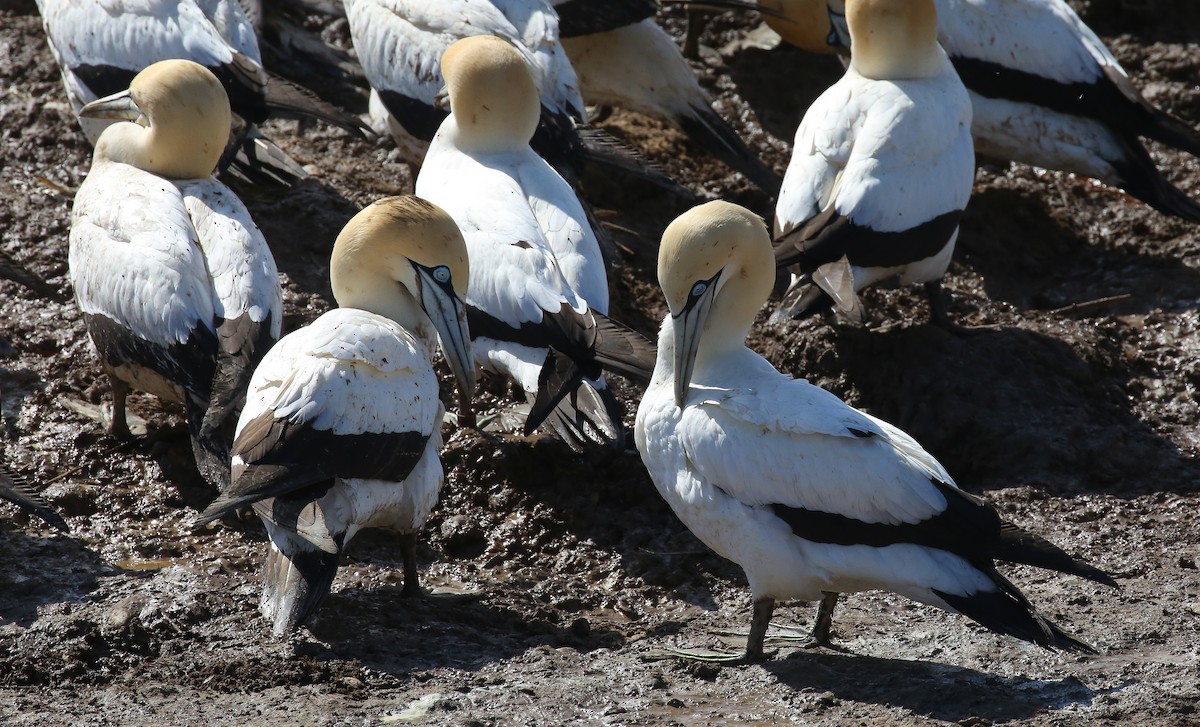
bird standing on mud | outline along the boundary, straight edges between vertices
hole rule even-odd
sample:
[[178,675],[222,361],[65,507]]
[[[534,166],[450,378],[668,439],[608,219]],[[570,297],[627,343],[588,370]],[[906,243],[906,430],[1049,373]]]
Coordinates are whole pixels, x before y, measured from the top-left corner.
[[819,387],[783,375],[743,343],[759,309],[769,294],[774,276],[770,240],[762,220],[739,206],[717,200],[690,210],[667,227],[660,245],[658,275],[670,312],[661,326],[655,375],[638,409],[635,433],[638,449],[659,491],[690,530],[717,553],[743,566],[752,592],[754,614],[745,654],[713,657],[721,659],[762,659],[765,635],[776,600],[825,600],[813,638],[828,643],[829,618],[838,593],[882,588],[971,618],[990,629],[1057,650],[1094,651],[1042,616],[995,567],[995,559],[1021,563],[1073,574],[1115,586],[1110,576],[1073,558],[1047,541],[1006,522],[982,500],[959,490],[940,464],[903,431],[855,409]]
[[232,164],[235,171],[251,180],[289,184],[307,175],[303,168],[255,128],[269,117],[316,118],[360,134],[359,121],[306,91],[264,71],[254,27],[236,0],[37,0],[49,44],[58,63],[67,95],[88,140],[94,144],[109,121],[79,114],[87,102],[124,90],[138,72],[155,62],[170,59],[189,59],[209,69],[224,85],[234,115],[235,133],[221,167]]
[[477,36],[456,42],[445,53],[442,64],[453,111],[438,130],[416,182],[416,194],[445,208],[463,232],[473,262],[467,301],[477,361],[487,369],[508,375],[522,387],[532,405],[525,427],[527,434],[543,422],[568,443],[578,448],[585,443],[620,443],[623,439],[622,408],[603,378],[603,367],[647,378],[654,358],[649,342],[603,316],[608,307],[608,275],[597,239],[573,190],[528,144],[540,117],[537,90],[521,55],[510,43],[493,36]]
[[843,316],[861,322],[865,316],[857,291],[897,274],[903,283],[925,282],[933,321],[949,326],[940,281],[951,259],[961,217],[971,194],[975,167],[970,129],[971,107],[967,93],[936,38],[937,14],[932,0],[850,0],[845,18],[855,41],[847,73],[812,103],[799,127],[775,213],[776,265],[794,271],[778,315],[795,317],[811,313],[830,299]]
[[271,542],[265,565],[261,609],[278,637],[303,624],[329,591],[345,547],[360,529],[371,527],[389,528],[401,533],[405,576],[404,595],[420,594],[415,557],[416,536],[436,502],[444,476],[439,457],[444,410],[431,360],[438,343],[457,381],[462,404],[468,408],[475,387],[470,341],[462,300],[469,276],[467,249],[453,221],[438,207],[416,197],[390,197],[378,201],[352,217],[335,242],[329,275],[338,307],[282,339],[268,353],[252,377],[233,448],[233,483],[200,516],[198,526],[250,503],[265,523]]
[[265,241],[242,202],[225,186],[211,176],[229,135],[230,111],[225,91],[212,72],[188,60],[170,60],[153,64],[135,77],[128,90],[87,104],[80,112],[83,117],[122,120],[106,128],[97,141],[92,167],[76,196],[72,213],[69,265],[71,281],[90,336],[111,383],[114,397],[112,433],[129,438],[124,401],[131,386],[169,400],[183,400],[197,465],[209,483],[220,488],[228,483],[231,426],[254,366],[281,333],[282,295],[275,262]]
[[[1065,0],[937,0],[938,38],[969,92],[973,107],[972,133],[979,156],[1019,162],[1094,178],[1120,189],[1163,213],[1200,223],[1200,204],[1169,182],[1158,169],[1138,137],[1150,138],[1200,158],[1200,131],[1146,99],[1104,43]],[[846,26],[845,0],[759,0],[758,4],[729,0],[718,5],[763,8],[765,21],[788,42],[815,53],[851,52],[853,43]]]

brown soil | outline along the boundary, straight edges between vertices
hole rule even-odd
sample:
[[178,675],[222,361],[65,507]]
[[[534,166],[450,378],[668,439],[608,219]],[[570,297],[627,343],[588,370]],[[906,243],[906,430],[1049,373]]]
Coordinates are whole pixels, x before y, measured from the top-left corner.
[[[835,618],[838,650],[806,651],[775,641],[780,653],[764,665],[720,668],[652,658],[662,646],[721,647],[718,629],[746,630],[750,600],[741,570],[713,555],[681,526],[654,490],[635,451],[575,455],[554,441],[485,440],[471,432],[450,431],[444,459],[450,474],[419,554],[425,586],[474,598],[403,601],[397,540],[384,532],[360,535],[312,625],[287,642],[275,642],[255,609],[265,533],[255,519],[192,533],[189,523],[212,496],[193,469],[178,415],[148,396],[133,399],[133,411],[150,421],[151,438],[127,447],[60,403],[64,397],[99,403],[110,396],[74,304],[49,302],[0,280],[0,332],[17,351],[0,365],[5,458],[35,479],[72,526],[67,537],[5,506],[0,533],[0,723],[13,725],[358,724],[411,720],[425,724],[961,724],[1198,723],[1200,574],[1197,570],[1200,390],[1200,231],[1085,180],[1013,165],[982,168],[947,283],[962,321],[996,327],[958,338],[925,325],[925,303],[915,290],[879,290],[867,299],[881,325],[865,330],[817,321],[760,327],[751,344],[782,366],[905,428],[937,456],[965,489],[985,495],[1008,517],[1116,575],[1121,591],[1028,568],[1005,569],[1041,610],[1102,651],[1098,657],[1065,656],[989,633],[963,619],[886,594],[850,595]],[[65,292],[70,195],[87,172],[90,152],[68,108],[32,2],[5,0],[0,12],[0,248]],[[295,327],[328,307],[327,258],[335,233],[358,207],[382,195],[409,191],[410,179],[394,152],[324,128],[285,122],[267,132],[314,173],[289,194],[240,188],[287,278],[288,327]],[[834,61],[780,48],[709,54],[700,72],[723,111],[779,170],[805,104],[840,73]],[[1200,18],[1191,0],[1074,2],[1111,45],[1151,99],[1200,127]],[[622,231],[613,282],[616,316],[652,334],[664,309],[653,279],[654,241],[686,203],[651,188],[587,179],[588,195]],[[605,122],[694,190],[770,212],[768,199],[664,125],[620,112]],[[1200,197],[1200,160],[1156,147],[1155,154],[1173,181]],[[713,21],[704,42],[722,48],[750,26],[728,14]],[[813,611],[799,606],[778,611],[777,621],[805,627]],[[345,23],[332,23],[325,37],[346,45]],[[505,404],[500,386],[483,407]],[[631,417],[638,392],[625,386]],[[1118,302],[1070,307],[1124,294]]]

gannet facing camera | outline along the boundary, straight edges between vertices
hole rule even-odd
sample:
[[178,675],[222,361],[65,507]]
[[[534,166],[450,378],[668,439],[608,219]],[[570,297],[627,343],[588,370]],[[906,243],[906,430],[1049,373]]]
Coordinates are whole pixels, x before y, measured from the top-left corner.
[[814,640],[828,642],[828,617],[837,593],[881,589],[967,616],[990,629],[1050,648],[1087,652],[1094,650],[1039,614],[1015,586],[995,569],[995,560],[1027,564],[1076,575],[1115,586],[1110,576],[1077,560],[1040,537],[1007,522],[980,498],[960,491],[941,465],[904,431],[853,408],[819,387],[786,376],[744,345],[749,329],[771,290],[774,274],[771,243],[762,220],[738,205],[716,201],[692,209],[673,222],[662,235],[657,274],[670,311],[661,328],[654,376],[637,412],[635,435],[639,451],[657,488],[681,520],[703,543],[745,569],[755,609],[745,654],[713,656],[720,660],[763,659],[763,641],[776,600],[825,600]]
[[339,307],[278,341],[255,371],[234,441],[232,483],[198,518],[199,526],[249,503],[263,520],[271,541],[265,564],[261,609],[278,637],[304,623],[329,591],[345,547],[360,529],[385,527],[401,533],[406,595],[420,594],[415,556],[416,537],[436,502],[444,474],[439,457],[444,409],[430,358],[439,345],[457,381],[462,406],[468,407],[475,383],[469,335],[462,300],[469,276],[467,251],[456,225],[440,208],[416,197],[389,197],[370,205],[349,221],[335,242],[330,268],[331,285]]
[[70,236],[69,271],[76,299],[115,395],[111,432],[128,439],[124,400],[131,386],[169,400],[183,400],[199,470],[217,488],[228,483],[228,454],[235,414],[254,366],[281,332],[282,298],[276,266],[267,244],[239,198],[211,176],[229,135],[230,109],[224,89],[210,71],[188,60],[170,60],[153,64],[135,77],[128,90],[92,102],[81,109],[82,116],[122,120],[105,129],[97,141],[92,167],[75,198]]

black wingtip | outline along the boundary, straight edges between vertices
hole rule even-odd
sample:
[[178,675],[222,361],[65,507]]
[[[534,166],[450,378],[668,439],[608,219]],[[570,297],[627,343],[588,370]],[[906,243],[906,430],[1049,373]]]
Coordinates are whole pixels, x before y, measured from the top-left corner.
[[1110,575],[1099,569],[1071,556],[1060,548],[1042,537],[1024,530],[1009,522],[1003,522],[1001,526],[1000,538],[996,548],[991,554],[993,558],[1015,563],[1020,563],[1077,576],[1118,589],[1119,585]]
[[692,115],[679,118],[679,123],[684,132],[715,157],[744,176],[759,188],[773,197],[778,196],[783,178],[757,156],[731,126],[710,107],[691,104]]
[[4,463],[0,463],[0,498],[8,501],[25,511],[35,515],[52,527],[62,532],[69,533],[69,528],[63,517],[53,509],[48,501],[43,496],[33,489],[32,485],[21,475]]
[[[278,547],[273,540],[264,565],[263,578],[263,590],[259,609],[273,623],[273,632],[276,637],[281,637],[301,626],[308,620],[328,594],[340,563],[340,552],[330,553],[320,550],[297,549],[289,548],[289,552],[285,552]],[[291,545],[290,541],[285,540],[285,547]]]

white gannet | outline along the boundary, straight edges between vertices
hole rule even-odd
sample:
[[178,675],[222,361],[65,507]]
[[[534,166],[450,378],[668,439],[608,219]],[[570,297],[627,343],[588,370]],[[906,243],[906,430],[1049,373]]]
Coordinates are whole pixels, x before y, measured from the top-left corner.
[[[1102,40],[1083,22],[1066,0],[936,0],[939,18],[938,38],[970,93],[974,109],[972,132],[979,155],[1089,176],[1121,190],[1165,213],[1200,223],[1200,205],[1164,178],[1138,137],[1147,137],[1200,157],[1200,131],[1146,100]],[[852,44],[844,23],[844,0],[760,0],[766,22],[789,42],[814,52],[845,51]],[[733,1],[718,4],[744,6],[753,4]]]
[[663,234],[657,272],[670,312],[662,324],[653,379],[637,411],[635,437],[639,451],[658,490],[689,529],[708,546],[746,570],[755,612],[744,658],[762,658],[763,639],[776,600],[825,600],[826,611],[815,637],[827,639],[829,610],[838,593],[882,589],[970,617],[992,630],[1052,648],[1092,651],[1039,614],[993,564],[999,559],[1073,574],[1115,586],[1109,575],[1076,560],[1042,538],[1005,521],[981,499],[960,490],[938,462],[902,430],[851,407],[823,389],[785,375],[745,346],[745,337],[772,288],[774,270],[770,240],[762,220],[738,205],[716,201],[694,208],[674,221]]
[[401,533],[406,595],[420,594],[415,558],[416,536],[436,503],[444,473],[439,458],[444,411],[431,358],[439,343],[457,382],[461,400],[467,407],[475,386],[470,341],[462,301],[469,275],[467,249],[454,222],[438,207],[416,197],[390,197],[378,201],[352,217],[335,242],[330,265],[331,286],[339,307],[278,341],[255,371],[237,429],[231,486],[202,513],[198,526],[251,502],[266,526],[271,542],[265,565],[261,609],[278,637],[303,624],[330,589],[343,550],[359,530],[370,527],[390,528]]
[[553,162],[582,153],[582,143],[575,128],[575,120],[586,121],[586,112],[574,72],[558,38],[558,19],[548,0],[345,0],[344,4],[355,48],[371,88],[370,113],[376,131],[391,133],[407,163],[419,167],[429,143],[447,114],[437,98],[444,85],[440,67],[441,56],[454,41],[474,35],[493,35],[504,38],[517,48],[534,73],[543,110],[535,147]]
[[648,16],[633,12],[639,7],[607,0],[555,0],[555,8],[559,12],[563,46],[574,68],[585,103],[602,106],[613,105],[665,120],[682,130],[705,150],[773,196],[779,191],[780,176],[756,155],[729,124],[716,113],[690,66],[673,40],[654,20],[654,4],[643,2],[640,6],[648,6]]
[[856,292],[883,279],[898,275],[903,283],[926,282],[933,321],[949,326],[939,281],[950,262],[961,216],[971,194],[975,168],[971,133],[971,106],[968,95],[936,38],[937,14],[932,0],[850,0],[846,20],[856,40],[847,73],[813,102],[800,124],[775,213],[776,257],[779,268],[792,267],[796,274],[781,306],[781,315],[798,316],[812,311],[817,304],[830,298],[845,316],[861,320],[863,311]]
[[135,74],[155,62],[177,58],[191,60],[209,69],[226,88],[237,129],[222,167],[233,162],[235,170],[255,182],[265,179],[288,183],[306,175],[304,169],[254,128],[270,116],[314,117],[358,133],[357,120],[284,80],[265,72],[253,26],[236,0],[37,0],[48,42],[58,64],[67,95],[88,140],[94,144],[110,121],[83,117],[78,113],[87,103],[127,88]]
[[503,38],[477,35],[457,42],[445,52],[442,64],[453,110],[438,130],[416,182],[416,194],[445,208],[462,231],[473,262],[467,302],[476,359],[483,367],[513,377],[534,404],[525,426],[528,433],[550,414],[549,425],[573,447],[587,441],[618,442],[622,440],[621,408],[601,374],[602,365],[646,378],[652,365],[651,346],[631,331],[622,332],[602,315],[608,308],[607,274],[597,240],[571,187],[528,146],[539,117],[538,93],[521,54]]
[[228,480],[228,449],[234,417],[255,364],[281,333],[282,296],[275,263],[266,242],[242,203],[227,187],[211,177],[229,134],[230,108],[224,89],[212,73],[192,61],[172,60],[155,63],[135,76],[128,90],[87,104],[80,112],[84,118],[125,119],[108,127],[97,141],[92,167],[75,197],[70,236],[69,271],[76,299],[114,392],[113,434],[129,438],[124,402],[130,387],[184,402],[199,468],[209,481],[219,486]]

